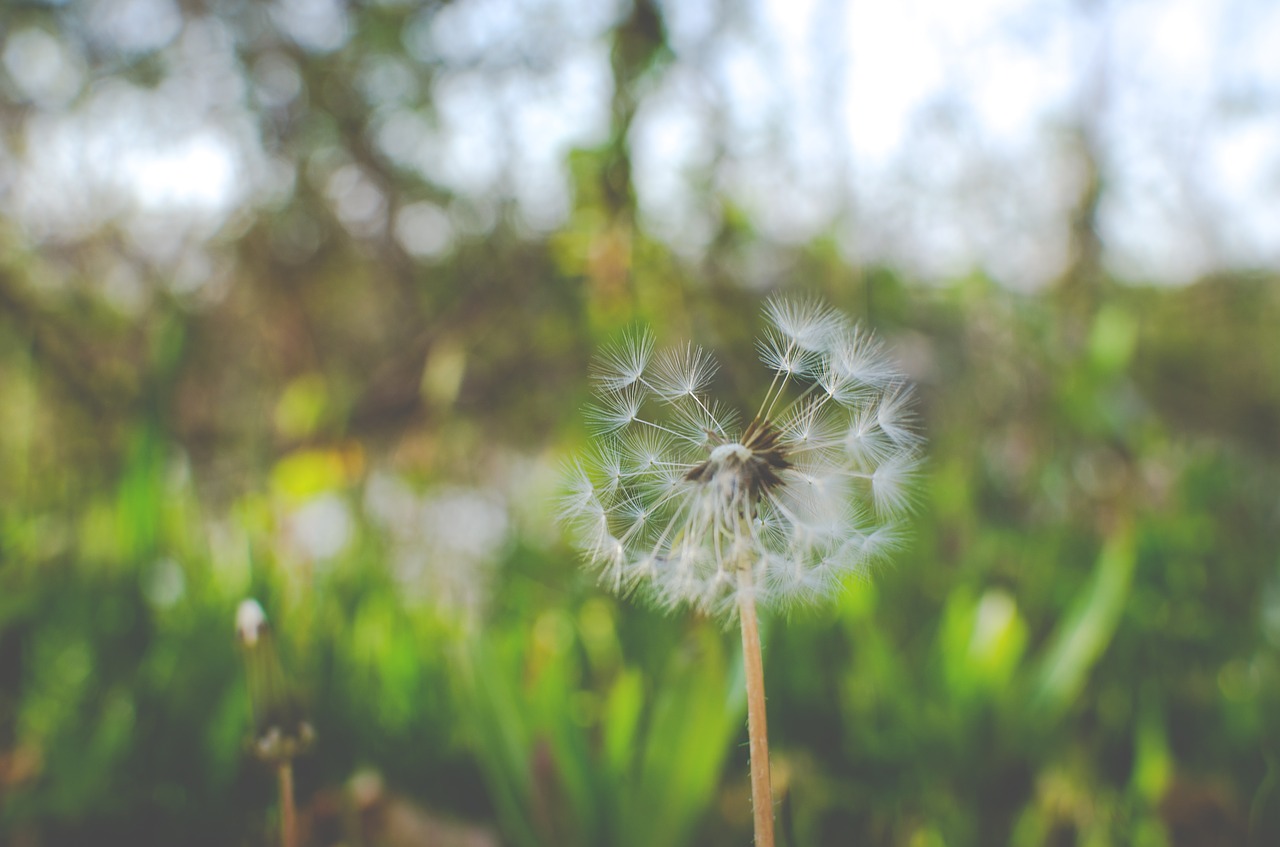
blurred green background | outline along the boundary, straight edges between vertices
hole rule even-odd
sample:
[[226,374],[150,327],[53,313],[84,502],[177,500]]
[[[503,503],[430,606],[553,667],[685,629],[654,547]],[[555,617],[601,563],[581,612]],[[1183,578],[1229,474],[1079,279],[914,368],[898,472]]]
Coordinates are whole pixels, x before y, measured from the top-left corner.
[[[781,844],[794,845],[1280,845],[1280,292],[1273,263],[1220,260],[1171,285],[1111,257],[1119,160],[1086,103],[1053,132],[1047,168],[1064,188],[1057,217],[1021,220],[1008,249],[1048,244],[1025,278],[999,261],[1006,242],[940,267],[903,258],[933,250],[903,223],[899,254],[863,238],[921,214],[919,185],[891,183],[901,221],[837,189],[824,214],[795,225],[786,152],[807,137],[767,110],[746,138],[720,60],[766,43],[757,10],[682,4],[466,2],[11,2],[0,13],[0,736],[0,844],[274,844],[277,815],[272,775],[250,756],[251,717],[232,619],[243,597],[260,599],[318,734],[314,750],[297,763],[298,799],[309,845],[743,845],[751,841],[744,703],[737,635],[695,615],[664,616],[606,595],[582,572],[553,521],[561,462],[589,440],[582,423],[592,351],[638,321],[669,343],[693,337],[718,353],[726,398],[759,397],[753,346],[762,298],[775,291],[819,295],[878,331],[915,383],[929,457],[907,548],[869,582],[854,583],[828,606],[765,620],[765,659]],[[773,168],[777,178],[762,200],[733,180]],[[831,184],[858,188],[856,163],[836,152]],[[683,138],[698,155],[663,161],[663,138]],[[652,118],[679,98],[698,125]],[[996,188],[1025,174],[985,169],[973,180]],[[653,199],[679,178],[685,211]],[[965,198],[922,221],[967,217]],[[810,95],[839,112],[839,85]]]

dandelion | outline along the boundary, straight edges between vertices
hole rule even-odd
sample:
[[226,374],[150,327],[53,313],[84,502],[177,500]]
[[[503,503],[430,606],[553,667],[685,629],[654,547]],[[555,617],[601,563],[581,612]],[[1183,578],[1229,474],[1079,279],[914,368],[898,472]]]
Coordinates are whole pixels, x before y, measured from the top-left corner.
[[909,387],[889,363],[880,343],[832,309],[816,303],[774,299],[764,308],[768,326],[757,348],[773,379],[754,415],[746,422],[707,395],[717,365],[706,352],[692,344],[655,354],[653,338],[647,333],[629,336],[600,355],[594,375],[598,397],[586,415],[598,438],[593,453],[575,463],[560,511],[587,559],[610,589],[620,594],[643,593],[663,607],[691,606],[711,615],[733,617],[744,599],[786,607],[827,598],[849,574],[862,574],[892,546],[894,521],[910,508],[921,439],[912,427]]
[[593,453],[572,466],[560,510],[586,561],[615,594],[639,594],[668,609],[685,606],[719,617],[740,620],[747,668],[748,707],[757,843],[772,845],[772,812],[767,769],[763,685],[756,617],[757,604],[789,607],[829,598],[850,574],[862,574],[893,547],[899,535],[895,523],[909,508],[922,440],[912,427],[909,389],[878,341],[836,310],[817,302],[774,299],[765,305],[766,329],[757,345],[759,357],[773,377],[752,417],[739,416],[707,395],[717,369],[714,359],[693,344],[655,354],[653,337],[646,332],[624,338],[600,356],[593,374],[598,398],[586,415],[597,436]]
[[245,662],[249,695],[255,723],[254,753],[276,769],[279,785],[282,847],[297,847],[298,841],[292,763],[294,758],[306,750],[314,740],[314,730],[306,719],[300,702],[288,685],[264,610],[255,599],[245,599],[237,608],[235,628],[237,637]]

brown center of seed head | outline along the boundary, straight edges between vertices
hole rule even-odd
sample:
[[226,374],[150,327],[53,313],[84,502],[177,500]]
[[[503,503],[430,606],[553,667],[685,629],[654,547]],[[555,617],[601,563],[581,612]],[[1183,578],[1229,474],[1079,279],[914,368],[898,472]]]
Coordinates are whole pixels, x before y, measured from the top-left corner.
[[686,480],[699,483],[728,482],[726,493],[731,500],[738,491],[746,490],[748,503],[754,506],[766,492],[784,484],[778,473],[791,467],[778,430],[768,421],[755,420],[747,428],[738,442],[718,445],[711,449],[709,458],[692,467],[685,475]]

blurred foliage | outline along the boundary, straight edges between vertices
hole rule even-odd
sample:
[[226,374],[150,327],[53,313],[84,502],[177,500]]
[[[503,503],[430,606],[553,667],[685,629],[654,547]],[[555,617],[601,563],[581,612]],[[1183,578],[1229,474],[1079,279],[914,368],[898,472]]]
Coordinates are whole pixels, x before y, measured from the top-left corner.
[[[633,320],[725,351],[724,391],[746,397],[758,372],[751,346],[761,292],[741,284],[742,269],[767,254],[770,288],[815,292],[877,327],[916,380],[930,460],[910,548],[871,582],[851,585],[834,606],[767,621],[766,670],[782,843],[799,845],[1228,845],[1280,843],[1280,501],[1275,484],[1280,448],[1280,288],[1272,275],[1228,274],[1177,290],[1127,285],[1102,273],[1088,224],[1075,231],[1078,260],[1050,291],[1015,295],[977,273],[933,288],[846,260],[826,237],[801,245],[766,244],[727,202],[708,253],[691,260],[650,236],[636,218],[627,135],[641,89],[671,59],[659,10],[641,1],[609,24],[614,103],[607,138],[568,157],[573,205],[554,232],[529,232],[508,204],[468,231],[475,202],[396,164],[371,144],[380,106],[355,84],[364,62],[398,57],[426,91],[440,68],[402,56],[412,5],[355,5],[340,49],[305,49],[247,3],[197,4],[234,34],[239,73],[283,62],[304,93],[285,104],[254,103],[266,148],[292,169],[293,191],[238,216],[202,245],[222,281],[212,293],[188,297],[165,282],[177,267],[139,254],[111,221],[75,237],[37,239],[11,218],[0,224],[0,842],[15,844],[269,844],[274,818],[272,778],[251,756],[252,720],[232,630],[237,603],[256,596],[272,620],[288,673],[306,689],[316,748],[296,765],[310,843],[406,844],[386,822],[394,800],[509,845],[732,845],[750,840],[743,700],[736,637],[697,617],[666,617],[601,596],[551,526],[557,461],[586,438],[579,427],[591,351]],[[124,55],[101,46],[76,4],[7,8],[7,23],[55,31],[99,80],[149,81],[166,73],[164,50]],[[401,206],[427,201],[450,211],[460,235],[449,252],[426,259],[408,253],[389,223]],[[381,225],[351,221],[322,186],[343,165],[355,165],[381,198]],[[124,268],[143,283],[142,305],[122,310],[101,283]],[[19,125],[51,107],[25,102],[9,86],[3,108]],[[1098,201],[1091,184],[1081,189],[1081,220]],[[387,788],[375,798],[362,788],[374,772]]]

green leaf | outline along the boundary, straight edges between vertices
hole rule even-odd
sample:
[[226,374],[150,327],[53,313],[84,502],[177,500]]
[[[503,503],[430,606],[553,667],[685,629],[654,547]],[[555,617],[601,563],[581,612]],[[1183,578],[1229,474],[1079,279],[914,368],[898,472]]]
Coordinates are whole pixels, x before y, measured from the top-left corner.
[[1126,523],[1107,539],[1089,582],[1055,632],[1040,668],[1033,703],[1036,710],[1050,717],[1060,714],[1079,696],[1089,673],[1109,645],[1117,627],[1130,591],[1136,559],[1133,529]]

